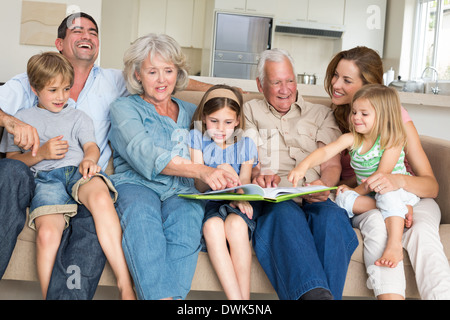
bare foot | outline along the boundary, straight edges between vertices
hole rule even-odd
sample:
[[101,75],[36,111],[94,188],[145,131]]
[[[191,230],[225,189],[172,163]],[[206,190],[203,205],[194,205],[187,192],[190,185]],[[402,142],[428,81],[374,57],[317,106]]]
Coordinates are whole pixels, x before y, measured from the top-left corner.
[[401,243],[397,243],[399,244],[389,244],[387,245],[385,250],[383,253],[382,257],[375,261],[375,265],[380,266],[395,268],[399,262],[403,259],[403,249]]

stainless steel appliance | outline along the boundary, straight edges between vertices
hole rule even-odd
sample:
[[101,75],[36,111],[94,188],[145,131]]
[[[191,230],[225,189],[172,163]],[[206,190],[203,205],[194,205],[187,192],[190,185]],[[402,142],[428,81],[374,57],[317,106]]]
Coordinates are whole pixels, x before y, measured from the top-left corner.
[[216,16],[215,37],[214,43],[212,76],[216,77],[246,79],[256,79],[256,68],[260,53],[267,49],[271,49],[272,18],[224,13],[218,12]]

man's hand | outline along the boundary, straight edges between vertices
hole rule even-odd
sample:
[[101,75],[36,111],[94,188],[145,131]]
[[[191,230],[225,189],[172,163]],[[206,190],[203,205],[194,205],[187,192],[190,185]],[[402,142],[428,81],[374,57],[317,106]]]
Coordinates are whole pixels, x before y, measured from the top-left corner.
[[278,185],[281,180],[281,179],[278,175],[274,174],[269,174],[271,175],[259,175],[254,178],[252,182],[253,183],[258,185],[264,188],[274,187],[278,187]]
[[14,117],[4,114],[5,118],[4,124],[6,131],[14,136],[14,144],[25,150],[31,149],[32,155],[35,157],[39,148],[40,144],[39,136],[35,128],[21,121]]
[[[302,198],[306,201],[310,203],[317,202],[322,202],[327,200],[330,194],[330,191],[325,191],[318,193],[314,193],[307,195],[302,196]],[[320,180],[316,180],[306,185],[323,185],[325,186],[326,184]]]

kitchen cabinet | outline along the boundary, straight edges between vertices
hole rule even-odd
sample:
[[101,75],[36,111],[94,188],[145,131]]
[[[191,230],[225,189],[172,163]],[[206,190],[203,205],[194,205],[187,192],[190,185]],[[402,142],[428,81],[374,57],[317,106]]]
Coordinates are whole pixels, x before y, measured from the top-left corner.
[[258,14],[271,15],[273,16],[275,10],[278,5],[277,1],[269,0],[215,0],[215,9],[234,12],[240,12],[249,14],[258,13]]
[[345,16],[344,23],[346,29],[342,37],[342,50],[347,50],[356,46],[365,46],[375,50],[383,57],[386,11],[386,0],[346,0]]
[[309,0],[279,0],[275,15],[276,18],[289,20],[306,21],[308,18],[308,6]]
[[344,20],[345,0],[277,0],[277,7],[275,13],[276,18],[286,20],[308,21],[322,23],[342,25]]
[[190,47],[192,43],[191,40],[192,34],[192,30],[193,16],[194,8],[193,1],[179,0],[167,0],[167,9],[165,29],[165,33],[173,37],[183,47]]
[[144,36],[149,33],[165,33],[165,23],[167,8],[167,0],[140,0],[139,3],[138,30],[138,37]]
[[344,22],[344,12],[346,5],[345,0],[309,0],[308,13],[308,20],[315,22],[333,24],[337,24],[342,25]]
[[202,48],[203,42],[203,34],[206,0],[141,0],[139,3],[139,13],[138,36],[142,36],[149,33],[164,33],[169,35],[175,39],[182,47]]

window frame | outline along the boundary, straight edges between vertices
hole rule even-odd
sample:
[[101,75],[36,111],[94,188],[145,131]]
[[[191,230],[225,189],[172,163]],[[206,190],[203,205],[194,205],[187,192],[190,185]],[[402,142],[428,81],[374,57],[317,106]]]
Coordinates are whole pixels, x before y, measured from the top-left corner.
[[[415,26],[413,40],[412,56],[410,68],[410,74],[412,79],[420,79],[426,67],[430,67],[437,68],[438,64],[438,57],[440,41],[444,41],[440,37],[440,33],[443,26],[442,22],[444,10],[444,0],[416,0]],[[427,61],[426,42],[426,35],[430,21],[428,19],[430,12],[428,3],[432,2],[436,1],[436,13],[434,21],[435,24],[433,40],[433,51],[430,56],[431,58],[429,62]],[[430,75],[435,79],[435,73]],[[441,77],[442,73],[439,73],[439,77]],[[429,78],[430,73],[427,73],[428,77]]]

